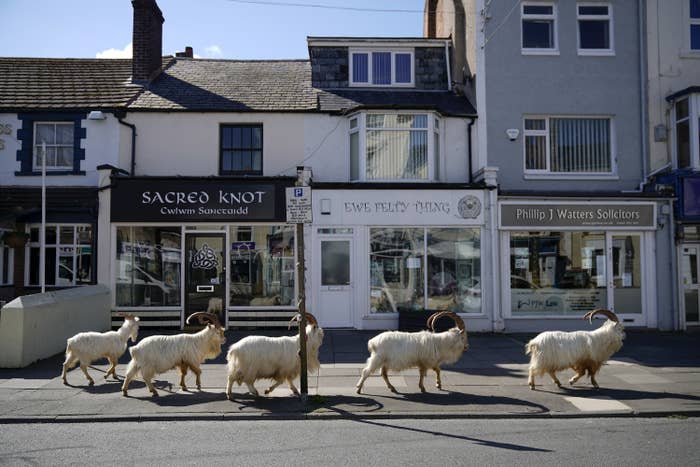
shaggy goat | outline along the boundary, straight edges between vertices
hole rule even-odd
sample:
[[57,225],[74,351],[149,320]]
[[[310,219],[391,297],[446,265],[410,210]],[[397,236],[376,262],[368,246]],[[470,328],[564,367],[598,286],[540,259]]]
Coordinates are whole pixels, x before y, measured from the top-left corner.
[[[260,379],[274,379],[274,384],[264,391],[267,395],[286,380],[291,390],[295,395],[300,395],[292,381],[300,374],[299,333],[295,336],[268,337],[264,336],[248,336],[230,346],[227,354],[228,378],[226,389],[226,395],[228,399],[232,399],[232,386],[235,381],[239,386],[244,382],[252,395],[259,396],[258,392],[254,386],[254,382]],[[313,315],[306,313],[307,322],[306,333],[307,369],[312,372],[317,371],[321,365],[318,359],[318,352],[323,340],[324,332]],[[300,319],[301,315],[297,314],[290,322]]]
[[138,344],[130,348],[131,360],[127,368],[124,382],[122,386],[123,395],[128,396],[127,391],[129,384],[139,370],[152,396],[159,396],[151,381],[154,375],[165,372],[176,367],[180,369],[180,385],[183,390],[187,390],[185,383],[185,376],[189,367],[195,374],[197,389],[201,390],[201,384],[200,377],[201,373],[200,364],[210,358],[216,358],[221,352],[221,347],[225,342],[224,329],[215,313],[199,312],[190,315],[186,321],[189,325],[191,318],[196,317],[202,324],[207,324],[202,330],[194,334],[180,334],[168,336],[158,335],[146,337]]
[[[444,311],[435,313],[428,318],[427,324],[430,331],[411,332],[387,331],[376,336],[368,341],[368,349],[371,354],[357,384],[357,394],[361,393],[364,382],[373,372],[381,367],[381,374],[389,390],[396,393],[395,387],[388,381],[388,370],[401,371],[410,368],[418,367],[420,372],[419,387],[422,392],[426,392],[423,382],[428,369],[433,369],[436,374],[436,388],[441,389],[440,365],[453,363],[459,359],[468,346],[467,334],[463,320],[454,312]],[[443,316],[452,318],[456,326],[444,332],[434,333],[434,323]]]
[[103,377],[107,379],[111,373],[116,378],[115,369],[119,359],[126,349],[128,339],[131,338],[132,342],[136,341],[139,328],[139,318],[125,313],[123,325],[116,331],[108,331],[103,333],[95,332],[81,332],[67,340],[65,359],[62,371],[62,379],[64,384],[68,384],[66,374],[76,363],[80,361],[80,367],[88,380],[90,386],[94,385],[94,381],[88,373],[86,368],[94,361],[101,358],[106,358],[111,366]]
[[571,367],[576,373],[568,382],[572,385],[588,372],[592,384],[595,388],[599,387],[595,379],[595,375],[606,361],[621,348],[625,335],[623,325],[612,311],[601,309],[596,309],[585,314],[583,318],[592,323],[593,316],[600,313],[609,319],[598,329],[591,331],[576,331],[572,332],[552,331],[546,331],[541,333],[527,343],[525,347],[525,353],[531,355],[528,383],[531,389],[535,390],[535,375],[540,376],[545,373],[549,374],[555,384],[561,388],[561,383],[556,376],[556,372]]

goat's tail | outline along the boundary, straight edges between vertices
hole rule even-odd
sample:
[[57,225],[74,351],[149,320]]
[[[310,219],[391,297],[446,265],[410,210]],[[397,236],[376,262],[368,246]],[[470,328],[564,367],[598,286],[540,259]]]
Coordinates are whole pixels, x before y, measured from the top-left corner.
[[528,355],[533,355],[538,352],[538,347],[536,343],[535,343],[531,341],[525,345],[525,354]]

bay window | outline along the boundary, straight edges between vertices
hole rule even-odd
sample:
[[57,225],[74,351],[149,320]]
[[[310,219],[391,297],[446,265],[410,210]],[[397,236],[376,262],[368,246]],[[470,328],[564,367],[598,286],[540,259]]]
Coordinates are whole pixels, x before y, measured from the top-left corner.
[[700,165],[700,93],[689,93],[691,94],[678,98],[673,104],[672,120],[674,130],[673,134],[674,142],[672,146],[674,155],[674,164],[677,169],[697,169]]
[[432,181],[438,179],[439,143],[439,120],[430,114],[416,114],[400,113],[382,114],[369,113],[356,115],[350,119],[350,180],[375,181]]

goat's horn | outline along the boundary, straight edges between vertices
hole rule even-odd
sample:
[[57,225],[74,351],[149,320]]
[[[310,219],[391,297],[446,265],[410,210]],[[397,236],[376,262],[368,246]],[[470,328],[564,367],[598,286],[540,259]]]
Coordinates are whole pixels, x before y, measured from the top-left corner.
[[433,331],[434,331],[433,325],[434,323],[435,317],[441,312],[435,312],[429,316],[426,322],[427,328]]
[[291,328],[292,323],[296,321],[300,321],[301,315],[300,313],[296,313],[290,320],[288,324],[288,329],[292,329]]
[[461,330],[459,331],[465,331],[465,325],[463,321],[456,313],[449,311],[444,311],[437,314],[438,315],[433,318],[432,325],[439,319],[444,316],[450,317],[454,321],[456,326]]
[[125,313],[118,313],[118,316],[122,317],[126,319],[134,319],[135,316],[133,314]]
[[601,314],[605,316],[609,319],[614,322],[619,322],[619,318],[612,311],[600,308],[595,310],[587,312],[583,318],[588,319],[591,324],[593,317],[598,314]]
[[220,322],[217,315],[213,313],[203,312],[195,312],[188,317],[185,324],[190,324],[190,320],[194,317],[197,318],[200,324],[205,324],[209,323],[213,324],[218,327],[223,327]]

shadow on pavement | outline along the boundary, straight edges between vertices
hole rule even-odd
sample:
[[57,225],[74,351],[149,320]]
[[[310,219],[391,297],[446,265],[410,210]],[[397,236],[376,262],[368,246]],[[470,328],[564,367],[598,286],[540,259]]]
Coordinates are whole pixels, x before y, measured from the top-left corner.
[[700,396],[696,396],[685,394],[681,394],[666,392],[657,392],[626,389],[604,388],[596,389],[591,386],[585,386],[571,387],[563,386],[559,389],[548,389],[535,386],[535,391],[544,393],[582,397],[589,397],[593,398],[602,396],[621,401],[635,401],[648,400],[673,399],[700,402]]

